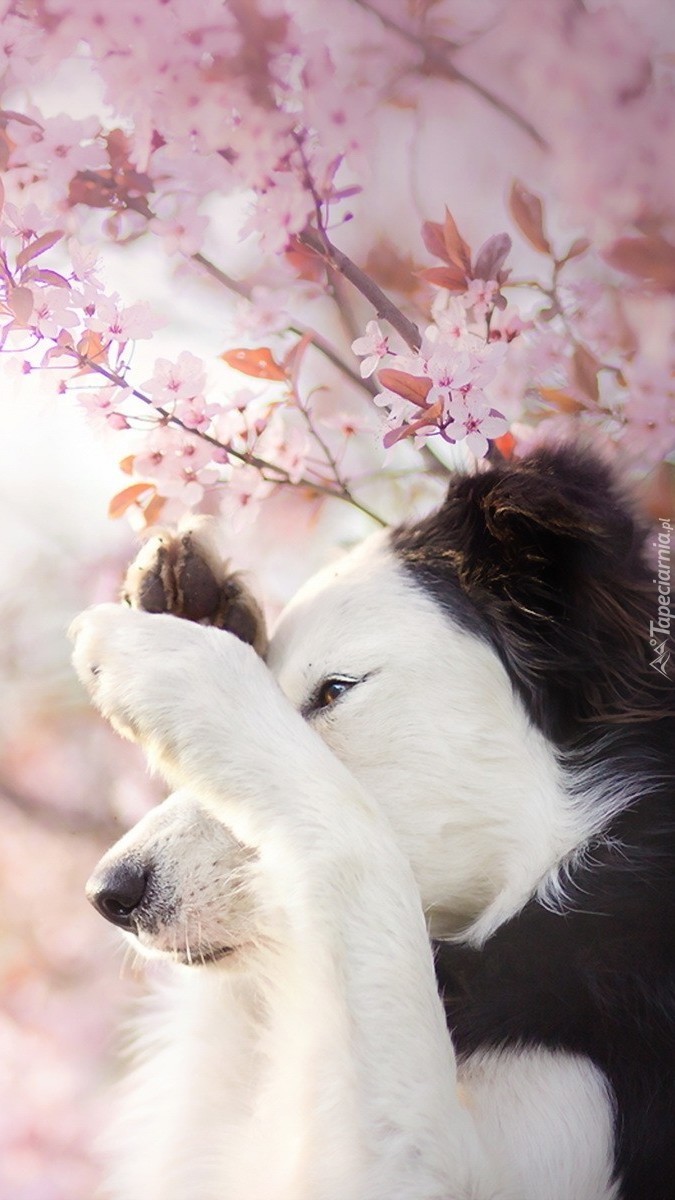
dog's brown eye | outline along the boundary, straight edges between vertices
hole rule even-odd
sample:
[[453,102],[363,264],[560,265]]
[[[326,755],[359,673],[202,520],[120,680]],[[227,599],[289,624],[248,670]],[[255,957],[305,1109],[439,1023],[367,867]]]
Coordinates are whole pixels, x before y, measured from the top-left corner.
[[343,679],[334,678],[325,680],[320,687],[317,693],[314,707],[317,709],[327,708],[333,704],[347,691],[352,687],[356,681]]

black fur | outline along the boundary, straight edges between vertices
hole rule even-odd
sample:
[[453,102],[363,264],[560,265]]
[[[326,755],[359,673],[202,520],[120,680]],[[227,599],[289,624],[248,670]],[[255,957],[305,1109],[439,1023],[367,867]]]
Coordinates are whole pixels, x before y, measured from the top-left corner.
[[436,946],[439,984],[460,1057],[480,1048],[539,1046],[585,1054],[605,1072],[616,1101],[616,1168],[622,1200],[675,1200],[675,686],[651,666],[650,621],[656,616],[657,592],[644,552],[645,535],[606,468],[587,455],[568,450],[542,451],[526,460],[453,481],[443,507],[426,520],[395,532],[392,544],[413,576],[463,625],[494,644],[532,721],[553,741],[568,762],[593,768],[608,790],[619,788],[634,798],[571,866],[564,911],[553,912],[534,899],[479,949],[446,943]]

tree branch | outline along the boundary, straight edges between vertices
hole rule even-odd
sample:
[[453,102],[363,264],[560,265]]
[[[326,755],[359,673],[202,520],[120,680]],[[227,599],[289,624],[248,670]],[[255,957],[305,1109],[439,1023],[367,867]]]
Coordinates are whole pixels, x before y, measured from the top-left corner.
[[151,408],[168,423],[181,429],[186,433],[207,443],[231,457],[258,470],[265,481],[280,486],[305,487],[317,493],[343,501],[360,511],[382,527],[386,527],[388,522],[356,498],[342,481],[336,478],[336,487],[305,476],[293,478],[287,470],[249,452],[239,451],[209,434],[189,427],[179,418],[160,406],[154,404],[150,398],[136,388],[130,387],[123,377],[92,359],[73,352],[80,364],[99,374],[118,387],[129,390],[134,397]]
[[419,350],[421,343],[421,335],[418,326],[410,321],[369,276],[331,242],[325,232],[307,227],[297,238],[300,242],[319,256],[333,268],[341,273],[373,306],[378,317],[386,321],[394,328],[413,351]]
[[[354,384],[367,391],[371,395],[376,394],[376,388],[372,381],[364,379],[347,363],[339,356],[329,342],[315,330],[297,321],[293,321],[287,326],[288,330],[302,337],[309,337],[316,348],[343,374]],[[252,303],[252,291],[245,283],[234,279],[199,252],[191,256],[193,261],[202,267],[215,280],[236,294]]]
[[509,119],[531,138],[541,149],[550,150],[549,144],[533,125],[524,117],[481,84],[465,74],[453,64],[449,56],[450,46],[447,52],[439,48],[439,39],[434,39],[434,43],[428,43],[364,0],[352,0],[357,6],[370,15],[376,17],[384,27],[412,45],[424,55],[423,64],[432,68],[435,74],[446,78],[450,81],[460,83],[477,94],[494,109]]

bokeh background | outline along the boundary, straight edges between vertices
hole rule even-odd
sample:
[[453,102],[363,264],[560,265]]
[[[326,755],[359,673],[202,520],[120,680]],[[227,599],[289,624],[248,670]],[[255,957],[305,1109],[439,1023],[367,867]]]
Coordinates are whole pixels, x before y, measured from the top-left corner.
[[[675,99],[675,20],[671,0],[614,0],[606,5],[568,0],[380,0],[379,11],[412,31],[451,42],[460,72],[502,97],[545,131],[553,150],[546,156],[527,131],[475,89],[418,67],[397,68],[394,49],[351,0],[288,3],[315,35],[363,61],[370,37],[375,71],[383,71],[363,124],[364,149],[350,169],[363,190],[349,202],[355,215],[334,233],[342,248],[375,273],[403,305],[417,302],[401,281],[430,262],[420,234],[424,220],[441,221],[446,204],[472,247],[506,229],[513,235],[513,275],[545,280],[541,254],[521,235],[508,211],[507,198],[514,177],[543,197],[550,239],[565,247],[576,237],[590,238],[598,255],[571,271],[567,311],[510,363],[499,384],[503,410],[518,426],[523,395],[537,370],[549,393],[545,421],[592,432],[605,451],[620,459],[652,516],[667,516],[671,506],[674,434],[675,268],[660,282],[614,271],[602,254],[624,233],[672,237],[675,230]],[[107,1119],[124,1024],[146,985],[143,974],[84,899],[84,882],[102,852],[163,794],[149,778],[140,752],[118,739],[90,709],[69,665],[68,624],[84,606],[116,598],[125,566],[140,545],[138,512],[111,521],[108,502],[129,480],[120,470],[128,436],[91,419],[74,388],[61,394],[46,371],[25,372],[20,355],[1,354],[0,367],[0,1200],[91,1200],[100,1178],[95,1139]],[[133,364],[137,380],[149,376],[154,358],[187,349],[209,363],[218,389],[233,391],[243,382],[218,359],[232,345],[256,345],[255,313],[151,231],[124,245],[90,225],[105,282],[129,304],[148,301],[165,323],[149,345],[138,343]],[[287,488],[250,513],[220,515],[224,551],[252,574],[271,617],[306,576],[374,527],[365,515]],[[325,415],[354,419],[368,502],[391,521],[427,509],[442,492],[446,470],[469,461],[466,454],[436,447],[440,466],[407,444],[386,458],[378,409],[325,364],[313,359],[306,386],[321,388]],[[293,263],[262,254],[257,239],[237,236],[247,197],[210,194],[200,200],[210,222],[202,248],[209,258],[258,287],[258,328],[285,289],[292,288],[292,316],[319,329],[349,360],[352,335],[323,288],[306,279],[296,288]],[[64,64],[54,60],[40,82],[10,78],[15,23],[71,6],[4,3],[0,34],[9,82],[5,108],[39,103],[44,112],[112,121],[93,56],[80,50]],[[629,362],[639,406],[618,450],[571,372],[565,319],[597,356]],[[645,60],[659,83],[659,103],[629,97]],[[542,295],[523,287],[518,308],[524,321],[541,312]],[[354,294],[349,307],[360,334],[373,312]]]

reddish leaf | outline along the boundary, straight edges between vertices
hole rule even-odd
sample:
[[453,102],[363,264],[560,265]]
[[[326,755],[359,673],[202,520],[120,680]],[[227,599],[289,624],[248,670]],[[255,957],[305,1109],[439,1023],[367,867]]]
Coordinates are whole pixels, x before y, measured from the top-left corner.
[[551,247],[544,231],[542,201],[538,196],[530,192],[518,181],[514,179],[509,198],[509,207],[514,220],[526,238],[534,248],[545,254],[551,254]]
[[74,376],[84,375],[94,370],[93,363],[107,364],[107,353],[108,347],[104,343],[101,335],[93,331],[87,331],[77,344],[78,354],[89,362],[83,362]]
[[[65,356],[72,357],[74,350],[74,344],[67,331],[62,331],[59,337],[58,343],[47,350],[42,361],[42,365],[46,365],[54,359],[57,359]],[[62,337],[65,333],[66,338]]]
[[21,327],[14,319],[5,325],[0,332],[0,350],[4,349],[5,344],[9,335],[13,332]]
[[431,407],[425,415],[397,429],[391,430],[384,435],[383,442],[384,448],[389,448],[397,442],[406,438],[414,436],[420,429],[427,428],[431,425],[440,417],[442,408],[441,404],[437,403]]
[[48,269],[41,269],[31,268],[22,274],[22,278],[24,282],[35,282],[68,289],[70,285],[67,279],[58,273]]
[[116,519],[122,516],[127,510],[132,505],[139,502],[141,497],[145,495],[149,492],[155,493],[156,489],[154,483],[140,482],[127,487],[115,495],[111,500],[108,509],[108,514],[111,519]]
[[432,256],[447,261],[447,254],[442,223],[427,221],[422,224],[422,237],[426,248]]
[[48,250],[58,242],[63,236],[63,231],[59,230],[53,230],[42,235],[29,244],[17,255],[16,262],[17,268],[21,268],[29,262]]
[[512,246],[512,241],[508,233],[502,233],[491,236],[483,245],[478,252],[472,274],[474,279],[481,279],[486,281],[493,280],[500,282],[499,276]]
[[71,207],[80,204],[95,208],[109,208],[115,211],[130,209],[148,218],[152,215],[145,195],[155,189],[149,176],[137,172],[130,166],[121,170],[105,170],[100,172],[84,171],[77,172],[70,182],[69,187],[68,202]]
[[565,414],[575,414],[584,410],[585,406],[581,401],[560,389],[539,387],[538,391],[543,400]]
[[390,448],[398,442],[414,434],[414,430],[409,426],[403,426],[386,432],[383,438],[383,444],[386,449]]
[[8,306],[18,322],[22,325],[27,325],[30,319],[33,309],[33,295],[29,287],[18,286],[10,289],[7,298],[7,302]]
[[72,207],[79,203],[94,208],[107,208],[111,206],[112,202],[110,187],[106,184],[105,180],[91,173],[79,172],[70,180],[68,196],[68,204]]
[[659,235],[649,235],[644,237],[619,239],[602,255],[609,264],[619,270],[650,282],[667,291],[675,291],[675,247]]
[[512,433],[508,432],[494,440],[494,444],[497,448],[504,459],[509,460],[513,458],[516,445],[516,441]]
[[130,144],[128,137],[121,128],[115,128],[108,133],[106,137],[106,146],[111,167],[115,171],[125,170],[130,164],[129,158]]
[[576,346],[573,355],[573,378],[577,387],[594,401],[598,401],[599,393],[597,374],[600,364],[593,354],[583,346]]
[[416,264],[411,255],[403,255],[389,238],[380,238],[369,252],[365,264],[366,273],[375,278],[385,291],[394,291],[406,295],[413,295],[419,288],[419,282],[416,276]]
[[287,373],[275,360],[269,348],[263,347],[254,349],[237,349],[224,353],[219,357],[230,366],[245,374],[256,378],[279,381],[286,381]]
[[416,376],[391,368],[382,368],[378,373],[378,378],[381,384],[389,390],[394,392],[419,407],[426,408],[425,400],[432,385],[430,379]]
[[446,252],[446,261],[457,266],[460,270],[464,270],[466,274],[470,277],[471,265],[471,251],[469,246],[459,233],[457,226],[450,212],[446,206],[443,233]]
[[119,461],[119,466],[122,472],[131,475],[133,472],[133,466],[135,459],[135,455],[129,455]]
[[422,227],[422,236],[426,247],[429,253],[447,263],[449,267],[454,267],[462,277],[470,276],[471,264],[471,253],[470,248],[459,232],[456,223],[446,206],[444,223],[426,221]]
[[302,244],[297,238],[292,237],[284,253],[284,257],[299,278],[312,282],[320,282],[325,279],[326,271],[326,265],[323,259],[314,251]]
[[468,281],[466,274],[458,268],[452,265],[445,267],[427,268],[419,272],[421,278],[434,285],[450,291],[457,291],[462,292],[466,290]]
[[146,528],[156,524],[166,504],[166,498],[156,493],[145,507],[143,515]]
[[565,263],[586,253],[590,246],[590,242],[589,239],[583,238],[577,238],[572,244],[561,262]]

